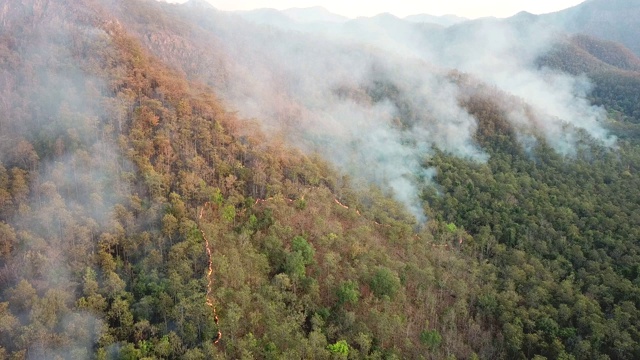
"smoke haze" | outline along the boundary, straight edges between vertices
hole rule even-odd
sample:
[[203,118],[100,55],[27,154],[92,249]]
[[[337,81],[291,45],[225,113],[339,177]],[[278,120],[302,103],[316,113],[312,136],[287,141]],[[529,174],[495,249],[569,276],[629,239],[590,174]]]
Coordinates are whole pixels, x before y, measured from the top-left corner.
[[[93,258],[100,233],[112,230],[115,204],[124,202],[129,193],[127,186],[119,177],[123,170],[134,171],[121,157],[113,140],[113,129],[103,126],[105,118],[110,116],[101,92],[108,86],[97,77],[100,73],[90,54],[97,54],[107,40],[106,34],[99,29],[63,19],[65,3],[35,2],[31,5],[5,3],[0,19],[3,29],[20,33],[11,44],[2,43],[0,57],[0,88],[2,112],[0,116],[0,177],[5,170],[14,196],[12,202],[18,210],[9,215],[9,207],[0,211],[1,219],[14,228],[18,245],[0,272],[2,284],[18,284],[1,289],[12,307],[21,311],[16,317],[31,330],[20,339],[29,350],[26,359],[76,358],[88,359],[93,357],[94,347],[103,332],[103,323],[91,311],[75,302],[82,275],[71,270],[86,269],[95,274]],[[48,154],[41,159],[37,154]]]
[[350,174],[392,188],[396,198],[404,203],[419,220],[424,220],[420,206],[418,186],[415,179],[424,175],[422,164],[434,148],[474,161],[483,162],[489,158],[473,140],[478,121],[459,103],[469,92],[449,75],[455,69],[503,94],[492,100],[497,103],[508,101],[510,105],[503,107],[523,146],[530,149],[540,135],[562,155],[575,154],[573,131],[581,129],[604,145],[611,146],[616,141],[600,126],[606,117],[604,110],[593,106],[586,100],[590,87],[588,79],[537,67],[536,59],[550,49],[559,37],[558,30],[524,17],[501,21],[490,19],[467,22],[449,27],[408,22],[388,14],[342,22],[297,22],[280,13],[260,10],[239,15],[209,10],[198,15],[190,14],[228,57],[221,62],[228,77],[224,85],[211,81],[223,98],[244,116],[261,120],[269,130],[284,134],[289,140],[308,151],[321,153]]

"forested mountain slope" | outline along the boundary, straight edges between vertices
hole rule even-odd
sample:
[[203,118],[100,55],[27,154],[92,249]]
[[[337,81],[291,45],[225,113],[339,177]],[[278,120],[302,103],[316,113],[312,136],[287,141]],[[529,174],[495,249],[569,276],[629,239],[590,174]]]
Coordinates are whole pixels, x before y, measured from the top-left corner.
[[593,88],[589,96],[593,103],[606,107],[611,117],[618,119],[612,126],[618,136],[624,138],[635,137],[639,136],[640,110],[640,59],[628,50],[619,44],[594,38],[584,35],[577,35],[569,38],[553,47],[550,51],[538,59],[540,66],[547,66],[570,74],[587,76],[593,84]]
[[[0,282],[1,357],[18,359],[91,358],[330,358],[348,352],[353,357],[417,357],[421,354],[496,357],[502,342],[491,334],[497,331],[474,319],[474,298],[479,290],[479,265],[470,268],[454,255],[466,233],[433,223],[433,229],[415,234],[414,223],[401,207],[377,190],[367,188],[362,196],[322,161],[288,149],[276,139],[267,139],[252,124],[227,113],[207,88],[186,82],[148,53],[109,12],[110,8],[99,2],[35,1],[28,3],[3,2],[2,73],[2,159],[0,175],[2,191]],[[216,305],[219,323],[206,303],[208,261],[213,269],[211,301]],[[207,258],[205,238],[211,247],[212,259]]]
[[[640,147],[634,133],[614,142],[608,132],[620,130],[634,114],[615,107],[614,100],[627,101],[626,95],[600,96],[597,77],[593,93],[584,92],[579,75],[636,73],[637,59],[615,44],[577,37],[503,60],[493,55],[520,49],[510,41],[486,50],[468,47],[476,40],[456,27],[450,31],[462,40],[446,50],[448,68],[432,56],[404,58],[407,43],[364,45],[270,29],[240,21],[234,15],[143,0],[29,0],[0,2],[0,359],[209,359],[213,358],[304,359],[484,358],[629,359],[640,358],[640,204]],[[507,31],[508,39],[539,39],[526,30],[490,25],[475,36]],[[490,64],[501,66],[492,76],[484,75]],[[418,26],[419,45],[430,44]],[[587,103],[601,98],[606,111]],[[615,110],[630,118],[614,118]],[[255,114],[249,121],[238,114]]]
[[629,142],[621,141],[617,152],[595,146],[585,138],[576,158],[564,158],[542,144],[530,150],[525,147],[505,118],[505,110],[491,104],[498,95],[480,87],[482,95],[466,103],[470,110],[480,121],[478,139],[492,156],[487,164],[479,166],[444,155],[431,159],[425,166],[437,166],[439,191],[428,190],[424,196],[436,218],[462,226],[473,236],[473,257],[494,264],[495,288],[488,296],[479,299],[480,307],[501,324],[511,357],[533,358],[536,354],[551,358],[599,358],[632,359],[638,355],[637,317],[638,313],[638,224],[638,156],[637,137]]

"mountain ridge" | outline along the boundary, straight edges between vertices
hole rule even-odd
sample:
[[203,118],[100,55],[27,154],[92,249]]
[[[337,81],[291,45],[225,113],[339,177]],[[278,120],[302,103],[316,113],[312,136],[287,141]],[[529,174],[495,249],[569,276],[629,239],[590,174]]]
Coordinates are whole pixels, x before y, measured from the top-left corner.
[[592,36],[621,43],[633,51],[636,55],[640,55],[640,43],[634,33],[634,29],[640,28],[640,3],[632,0],[588,0],[574,7],[550,14],[540,15],[541,19],[564,29],[572,33],[581,33]]
[[461,22],[467,21],[469,19],[451,14],[436,16],[428,14],[416,14],[404,17],[404,20],[410,21],[410,22],[431,23],[447,27]]
[[325,8],[320,6],[315,7],[301,8],[291,8],[283,10],[282,13],[283,13],[295,21],[300,22],[330,22],[339,23],[349,21],[348,17],[342,16],[331,12]]

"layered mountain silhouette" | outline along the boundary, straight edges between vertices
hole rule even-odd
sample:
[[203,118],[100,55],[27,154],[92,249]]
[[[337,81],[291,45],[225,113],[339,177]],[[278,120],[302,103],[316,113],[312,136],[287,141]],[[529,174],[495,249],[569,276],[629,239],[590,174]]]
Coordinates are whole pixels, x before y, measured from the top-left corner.
[[540,16],[543,20],[555,25],[569,32],[584,34],[607,40],[614,41],[622,44],[633,51],[636,55],[640,55],[640,40],[634,34],[640,25],[640,3],[632,0],[588,0],[576,6],[559,12]]

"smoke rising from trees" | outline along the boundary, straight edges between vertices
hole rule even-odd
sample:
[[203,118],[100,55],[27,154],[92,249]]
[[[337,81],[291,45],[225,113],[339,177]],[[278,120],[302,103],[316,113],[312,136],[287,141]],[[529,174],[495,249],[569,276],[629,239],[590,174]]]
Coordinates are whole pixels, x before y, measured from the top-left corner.
[[576,131],[580,129],[609,147],[616,141],[600,125],[607,118],[604,110],[589,103],[586,98],[590,89],[589,79],[569,75],[536,66],[536,59],[550,49],[558,38],[557,30],[540,23],[513,20],[501,21],[489,19],[458,24],[448,28],[407,22],[388,14],[341,23],[299,23],[271,11],[257,11],[238,15],[212,11],[198,18],[203,29],[214,36],[228,58],[224,70],[229,78],[223,84],[212,82],[222,96],[245,116],[262,120],[266,128],[282,134],[298,146],[328,157],[342,169],[357,177],[387,186],[419,219],[424,220],[419,204],[419,187],[414,179],[425,176],[422,164],[434,148],[476,161],[485,161],[487,156],[474,139],[478,121],[461,104],[461,100],[469,96],[469,87],[451,74],[452,70],[466,74],[475,83],[490,87],[496,95],[491,101],[503,108],[524,147],[531,148],[540,137],[562,154],[574,155]]

